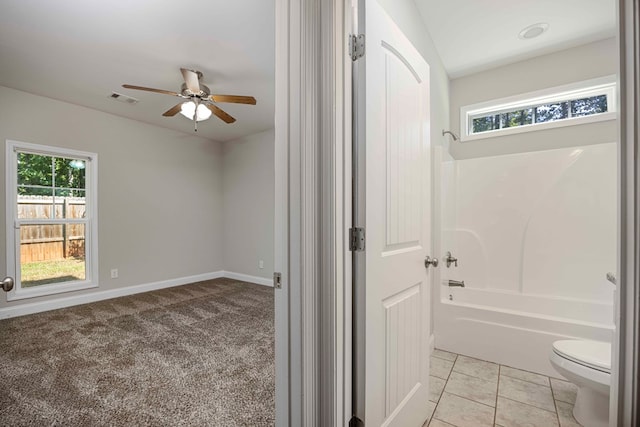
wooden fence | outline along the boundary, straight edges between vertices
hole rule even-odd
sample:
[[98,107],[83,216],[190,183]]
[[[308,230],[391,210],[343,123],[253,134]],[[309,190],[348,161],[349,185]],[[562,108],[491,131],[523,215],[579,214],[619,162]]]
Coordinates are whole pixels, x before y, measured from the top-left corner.
[[[22,263],[63,259],[68,258],[84,258],[85,252],[85,224],[43,224],[41,225],[23,225],[20,229],[20,254]],[[38,196],[18,196],[18,219],[44,219],[55,218],[63,218],[72,219],[82,218],[85,213],[85,198],[65,197],[58,197]]]

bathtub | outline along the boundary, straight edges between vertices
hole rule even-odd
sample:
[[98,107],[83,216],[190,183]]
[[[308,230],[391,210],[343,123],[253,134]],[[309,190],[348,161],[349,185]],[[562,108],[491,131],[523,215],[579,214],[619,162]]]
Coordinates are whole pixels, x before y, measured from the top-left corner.
[[526,294],[487,289],[440,287],[434,307],[434,340],[436,348],[549,376],[560,377],[549,362],[549,353],[553,342],[562,339],[585,339],[612,342],[614,329],[612,304],[562,297]]

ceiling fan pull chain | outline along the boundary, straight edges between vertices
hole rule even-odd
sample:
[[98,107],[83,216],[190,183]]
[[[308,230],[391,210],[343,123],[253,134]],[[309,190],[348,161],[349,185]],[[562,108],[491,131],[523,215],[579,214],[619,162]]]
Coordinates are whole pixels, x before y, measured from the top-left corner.
[[197,113],[199,105],[199,101],[197,97],[195,97],[194,101],[195,107],[193,116],[194,126],[194,132],[197,132]]

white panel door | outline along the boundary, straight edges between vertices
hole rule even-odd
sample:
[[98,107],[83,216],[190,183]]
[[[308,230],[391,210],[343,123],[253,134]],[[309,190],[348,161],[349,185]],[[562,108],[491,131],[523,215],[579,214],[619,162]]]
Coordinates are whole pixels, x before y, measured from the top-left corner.
[[364,288],[365,312],[364,326],[365,332],[364,354],[359,359],[364,362],[364,421],[367,426],[386,426],[421,427],[429,414],[428,408],[430,293],[429,276],[424,261],[431,248],[430,221],[429,66],[377,2],[365,1],[365,31],[366,37],[365,72],[366,122],[364,126],[365,186],[364,212],[366,233]]

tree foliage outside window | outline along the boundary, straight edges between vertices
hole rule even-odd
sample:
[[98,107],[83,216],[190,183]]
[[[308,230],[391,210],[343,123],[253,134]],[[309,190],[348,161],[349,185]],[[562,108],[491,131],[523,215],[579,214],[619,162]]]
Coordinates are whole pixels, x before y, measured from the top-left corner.
[[502,112],[498,114],[492,113],[472,118],[472,134],[514,127],[550,122],[605,113],[608,112],[608,105],[607,94],[588,97],[558,102],[549,103],[520,108],[510,111]]
[[18,195],[73,197],[84,197],[86,181],[85,174],[85,161],[81,159],[74,159],[19,152],[18,157]]
[[608,111],[607,99],[606,95],[601,95],[582,99],[578,99],[571,101],[571,108],[572,116],[575,117],[586,116],[594,114],[604,113]]

